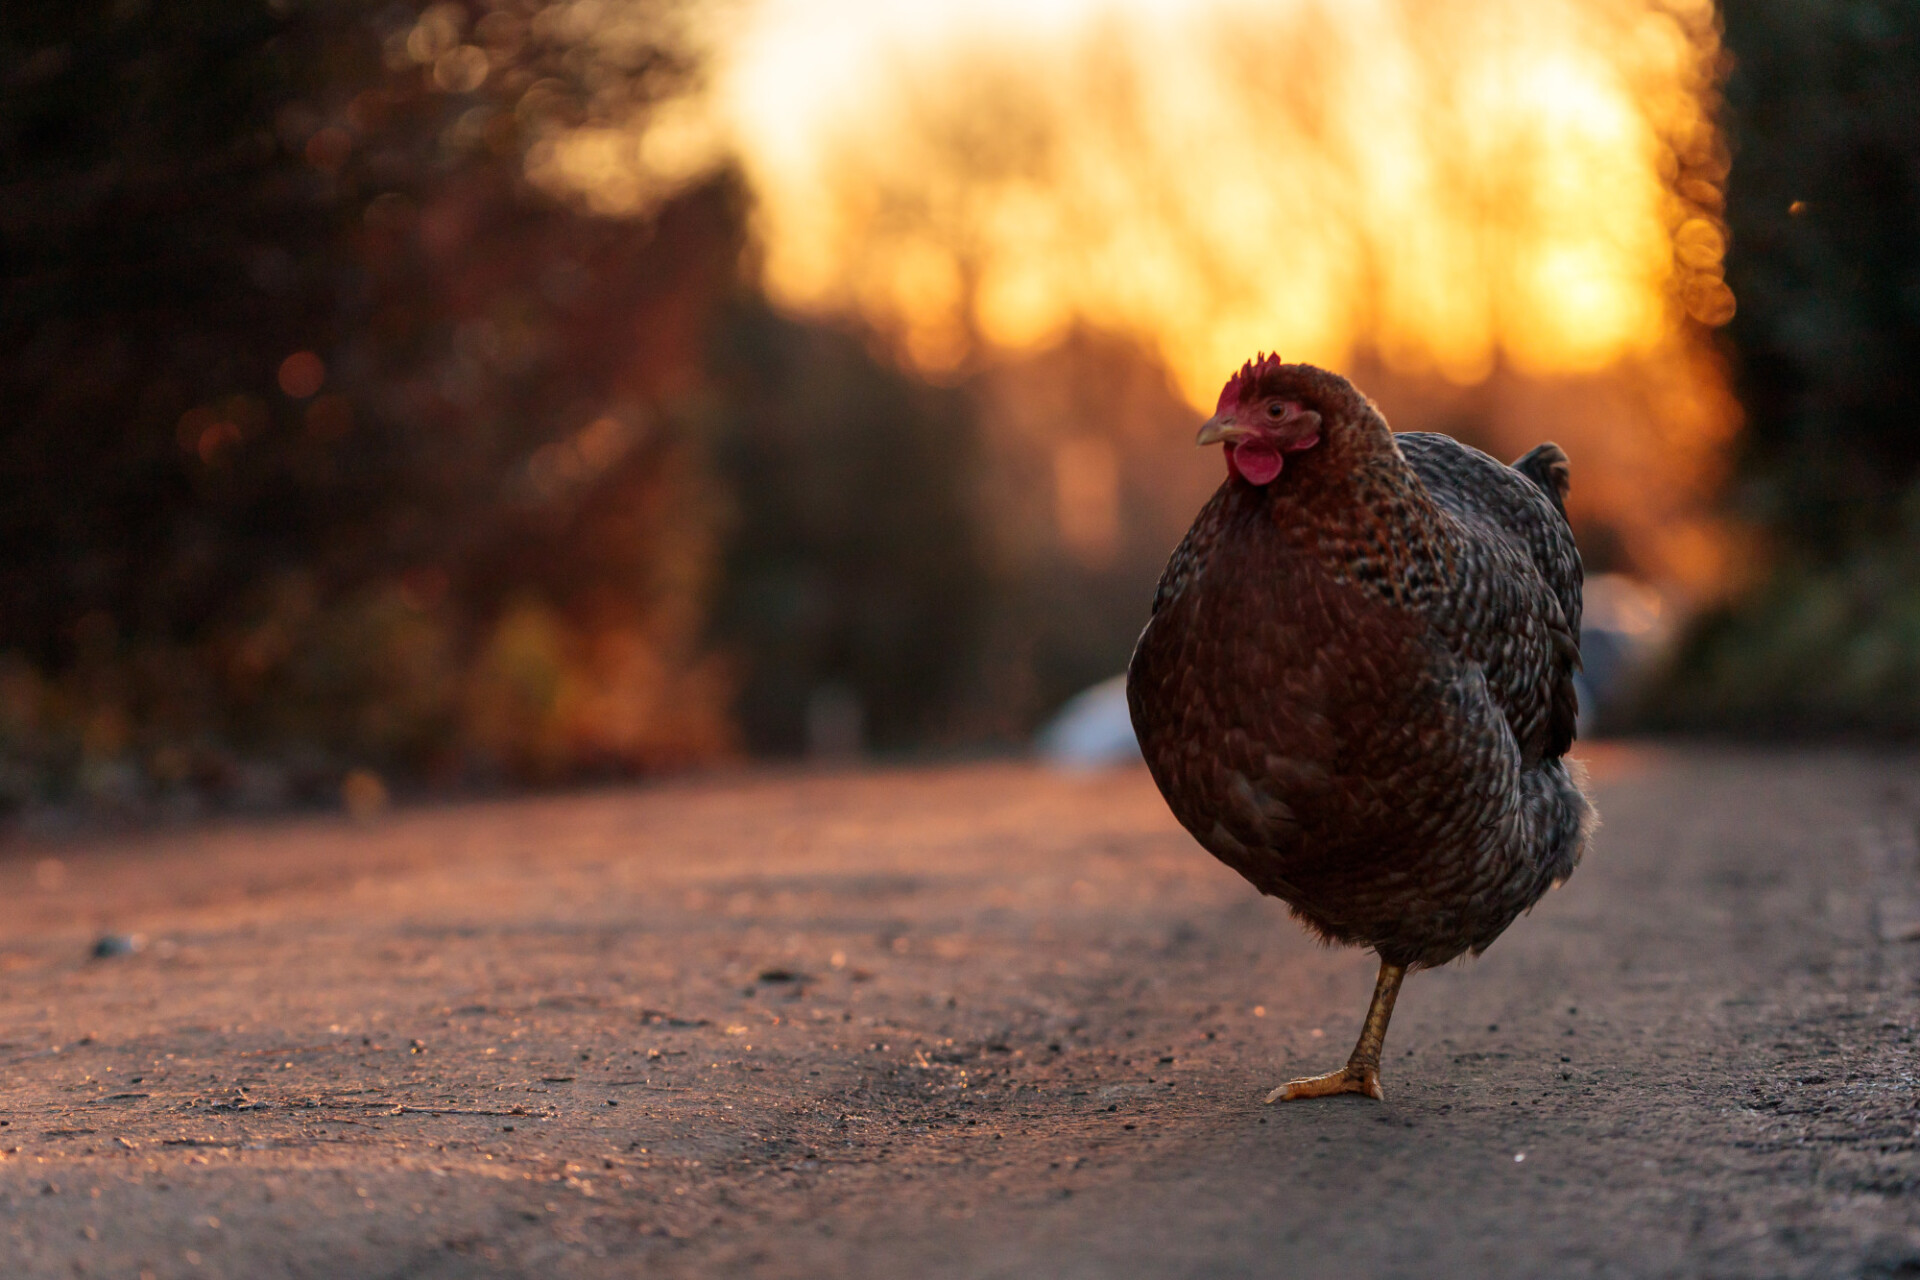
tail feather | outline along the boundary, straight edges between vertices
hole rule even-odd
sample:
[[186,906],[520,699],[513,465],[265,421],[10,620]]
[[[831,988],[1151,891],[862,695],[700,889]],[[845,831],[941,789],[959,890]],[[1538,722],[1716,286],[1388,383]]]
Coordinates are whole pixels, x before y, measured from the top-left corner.
[[1531,776],[1528,799],[1533,802],[1535,819],[1539,826],[1538,863],[1550,886],[1557,886],[1568,878],[1580,861],[1599,819],[1585,792],[1587,773],[1584,763],[1570,758],[1552,762]]
[[1565,882],[1576,868],[1600,819],[1585,793],[1586,768],[1578,759],[1554,759],[1520,775],[1521,827],[1518,836],[1528,864],[1524,897],[1517,901],[1513,912],[1476,937],[1469,948],[1474,955],[1482,954],[1521,911],[1530,911],[1545,894]]
[[1561,515],[1565,516],[1565,498],[1570,488],[1570,463],[1565,451],[1555,443],[1549,442],[1539,445],[1511,464],[1513,469],[1528,477],[1548,496]]

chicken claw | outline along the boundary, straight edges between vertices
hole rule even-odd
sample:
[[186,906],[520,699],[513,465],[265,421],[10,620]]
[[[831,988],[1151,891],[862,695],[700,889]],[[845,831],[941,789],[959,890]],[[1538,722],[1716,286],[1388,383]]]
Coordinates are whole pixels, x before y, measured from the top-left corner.
[[1384,1100],[1384,1094],[1376,1067],[1368,1064],[1351,1064],[1341,1070],[1317,1076],[1292,1080],[1272,1090],[1265,1098],[1266,1103],[1349,1093],[1362,1094],[1377,1100]]
[[1377,1100],[1384,1099],[1378,1068],[1386,1030],[1406,968],[1383,960],[1363,1030],[1346,1066],[1337,1072],[1293,1080],[1273,1090],[1265,1099],[1266,1103],[1349,1093],[1361,1094]]

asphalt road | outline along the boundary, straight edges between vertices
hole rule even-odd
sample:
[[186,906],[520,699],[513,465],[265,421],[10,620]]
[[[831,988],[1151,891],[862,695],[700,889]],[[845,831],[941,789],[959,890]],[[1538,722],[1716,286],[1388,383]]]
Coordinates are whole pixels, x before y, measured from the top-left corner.
[[[1592,753],[1605,824],[1585,865],[1481,959],[1408,980],[1388,1039],[1384,1104],[1352,1097],[1262,1106],[1273,1083],[1343,1062],[1372,984],[1371,956],[1322,950],[1173,826],[1143,772],[1069,778],[1011,765],[814,777],[757,775],[586,795],[404,811],[369,825],[312,817],[0,848],[0,1276],[13,1277],[1134,1276],[1890,1277],[1920,1275],[1920,1180],[1913,1041],[1920,1014],[1920,771],[1912,757],[1609,748]],[[89,958],[103,932],[141,936],[133,954]]]

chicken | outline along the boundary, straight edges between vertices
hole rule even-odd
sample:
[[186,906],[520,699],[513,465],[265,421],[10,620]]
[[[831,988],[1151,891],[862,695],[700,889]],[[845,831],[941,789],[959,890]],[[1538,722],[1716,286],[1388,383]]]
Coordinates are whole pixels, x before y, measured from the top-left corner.
[[1564,757],[1574,737],[1582,568],[1563,510],[1570,469],[1559,446],[1544,443],[1510,467],[1438,433],[1393,434],[1379,411],[1343,377],[1264,355],[1229,380],[1198,443],[1225,445],[1228,475],[1171,557],[1128,668],[1128,704],[1144,757],[1175,817],[1204,847],[1266,894],[1279,898],[1322,940],[1372,948],[1381,966],[1363,1033],[1343,1070],[1280,1085],[1266,1101],[1352,1092],[1382,1098],[1378,1064],[1388,1021],[1405,973],[1482,951],[1577,865],[1595,819],[1578,765]]

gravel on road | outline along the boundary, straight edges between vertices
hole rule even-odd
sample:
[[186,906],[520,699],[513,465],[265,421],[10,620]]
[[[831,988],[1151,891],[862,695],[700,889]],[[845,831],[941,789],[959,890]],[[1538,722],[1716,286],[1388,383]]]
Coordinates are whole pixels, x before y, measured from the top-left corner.
[[1384,1104],[1352,1097],[1262,1106],[1274,1083],[1344,1062],[1372,987],[1372,956],[1323,949],[1177,829],[1142,770],[1071,777],[1017,764],[710,778],[588,794],[406,809],[366,824],[315,816],[0,844],[0,1276],[13,1277],[1064,1277],[1887,1277],[1920,1275],[1920,1127],[1913,1041],[1920,1015],[1920,773],[1913,756],[1604,745],[1589,749],[1604,825],[1583,867],[1482,957],[1408,980],[1387,1043]]

